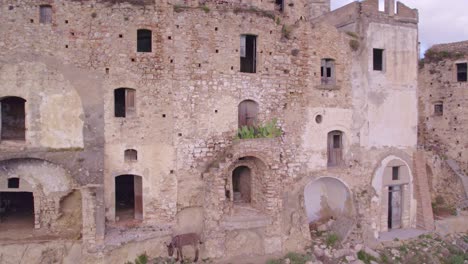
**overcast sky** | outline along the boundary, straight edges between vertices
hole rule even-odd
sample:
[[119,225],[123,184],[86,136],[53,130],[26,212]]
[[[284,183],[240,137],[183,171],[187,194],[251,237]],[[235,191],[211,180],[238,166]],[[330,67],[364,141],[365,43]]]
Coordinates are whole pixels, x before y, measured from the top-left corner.
[[[401,0],[401,2],[412,8],[418,9],[420,21],[419,22],[419,36],[421,44],[422,53],[428,48],[434,44],[445,43],[468,40],[468,0]],[[352,0],[331,0],[332,10],[354,1]]]

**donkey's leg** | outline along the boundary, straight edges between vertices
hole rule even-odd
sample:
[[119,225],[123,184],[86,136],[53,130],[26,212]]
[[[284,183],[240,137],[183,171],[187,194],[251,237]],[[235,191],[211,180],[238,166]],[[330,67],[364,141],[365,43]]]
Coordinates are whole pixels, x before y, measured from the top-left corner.
[[199,247],[197,242],[195,242],[194,245],[195,253],[195,257],[194,262],[197,262],[199,255]]
[[184,261],[184,259],[182,251],[182,246],[180,246],[179,251],[180,249],[181,263],[185,262]]

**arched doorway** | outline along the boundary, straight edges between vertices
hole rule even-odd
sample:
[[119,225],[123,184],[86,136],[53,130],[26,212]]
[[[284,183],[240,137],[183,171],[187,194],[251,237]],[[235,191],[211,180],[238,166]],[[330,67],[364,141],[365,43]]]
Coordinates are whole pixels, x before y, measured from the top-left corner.
[[251,169],[246,166],[238,166],[232,173],[233,196],[233,201],[237,203],[251,203]]
[[394,229],[407,228],[413,227],[414,217],[411,204],[413,194],[412,193],[412,178],[410,169],[405,161],[395,156],[389,156],[382,161],[381,166],[377,169],[374,177],[372,183],[380,200],[379,217],[378,219],[379,223],[377,224],[379,233]]
[[258,109],[258,105],[255,101],[251,100],[244,100],[239,104],[238,109],[238,127],[240,128],[245,126],[250,127],[252,127],[256,125],[257,121]]
[[336,219],[342,216],[351,216],[353,212],[353,207],[350,193],[348,187],[339,180],[331,177],[323,177],[311,182],[307,184],[304,190],[304,199],[307,216],[309,223],[322,220],[326,220],[331,218]]
[[121,175],[116,177],[115,178],[115,215],[116,221],[133,220],[131,219],[143,220],[142,177],[134,175]]

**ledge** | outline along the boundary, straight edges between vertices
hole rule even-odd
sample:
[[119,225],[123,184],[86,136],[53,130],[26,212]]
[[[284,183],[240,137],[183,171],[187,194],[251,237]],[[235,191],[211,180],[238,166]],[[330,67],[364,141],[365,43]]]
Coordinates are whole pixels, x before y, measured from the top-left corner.
[[340,90],[341,87],[337,85],[333,84],[334,85],[316,85],[315,88],[321,90]]

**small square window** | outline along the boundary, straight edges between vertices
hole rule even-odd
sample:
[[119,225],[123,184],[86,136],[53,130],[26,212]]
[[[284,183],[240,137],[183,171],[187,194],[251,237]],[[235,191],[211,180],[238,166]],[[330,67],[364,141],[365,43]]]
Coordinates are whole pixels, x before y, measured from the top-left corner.
[[11,178],[9,179],[8,180],[8,188],[19,188],[19,178]]
[[395,166],[393,167],[392,168],[392,180],[399,180],[399,166]]

